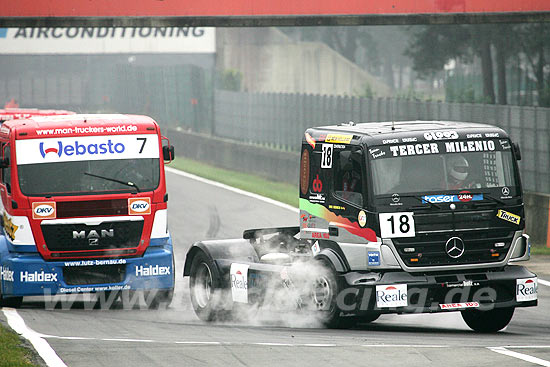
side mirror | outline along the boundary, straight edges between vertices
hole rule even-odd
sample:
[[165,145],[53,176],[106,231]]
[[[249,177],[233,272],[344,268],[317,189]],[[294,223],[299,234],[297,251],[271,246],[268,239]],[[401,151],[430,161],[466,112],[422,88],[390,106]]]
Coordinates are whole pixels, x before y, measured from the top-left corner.
[[363,159],[363,152],[359,147],[355,147],[357,148],[352,150],[351,158],[355,161],[359,163],[361,163]]
[[170,161],[170,162],[174,159],[175,155],[175,153],[174,146],[170,145],[168,145],[162,147],[163,153],[163,159],[166,161]]
[[9,158],[4,158],[0,159],[0,169],[4,169],[9,167],[10,166],[9,162]]
[[515,143],[512,143],[513,152],[517,161],[520,161],[521,159],[521,153],[520,149],[519,144],[514,142]]

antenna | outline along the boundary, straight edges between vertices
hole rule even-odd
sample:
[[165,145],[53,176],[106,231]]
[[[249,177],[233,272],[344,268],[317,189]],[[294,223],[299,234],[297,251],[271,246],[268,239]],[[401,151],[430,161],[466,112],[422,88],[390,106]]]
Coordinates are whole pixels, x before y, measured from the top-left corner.
[[394,108],[393,99],[390,99],[390,111],[392,123],[392,131],[396,130],[395,129],[394,112]]

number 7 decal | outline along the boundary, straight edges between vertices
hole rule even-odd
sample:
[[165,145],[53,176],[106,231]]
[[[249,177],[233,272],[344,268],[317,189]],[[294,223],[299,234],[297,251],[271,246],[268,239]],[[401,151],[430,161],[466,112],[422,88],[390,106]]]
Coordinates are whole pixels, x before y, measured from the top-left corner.
[[148,138],[135,138],[139,141],[142,141],[142,143],[141,147],[139,151],[139,155],[140,154],[142,153],[146,143],[147,139]]

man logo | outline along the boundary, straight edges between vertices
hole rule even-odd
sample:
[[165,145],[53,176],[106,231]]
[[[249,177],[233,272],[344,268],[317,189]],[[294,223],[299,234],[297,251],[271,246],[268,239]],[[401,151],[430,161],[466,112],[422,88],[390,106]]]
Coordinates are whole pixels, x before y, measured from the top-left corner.
[[73,239],[88,239],[89,246],[94,246],[99,244],[99,238],[114,238],[114,229],[106,230],[102,229],[99,234],[97,230],[90,230],[87,234],[85,230],[79,231],[73,231]]

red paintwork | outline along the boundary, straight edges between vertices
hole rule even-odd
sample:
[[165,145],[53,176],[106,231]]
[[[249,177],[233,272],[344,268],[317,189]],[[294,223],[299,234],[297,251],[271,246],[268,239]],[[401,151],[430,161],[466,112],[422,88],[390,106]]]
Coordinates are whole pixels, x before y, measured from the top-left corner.
[[[152,192],[143,192],[136,194],[129,193],[89,196],[90,195],[73,196],[37,197],[27,197],[21,193],[18,180],[17,165],[12,168],[12,193],[8,194],[5,185],[0,182],[0,194],[4,208],[12,216],[26,216],[29,220],[36,245],[39,252],[45,260],[78,259],[89,257],[97,258],[134,256],[142,256],[149,244],[151,232],[156,211],[167,208],[167,204],[164,200],[166,190],[164,164],[162,160],[162,138],[158,124],[152,119],[146,116],[128,115],[73,115],[69,116],[33,117],[27,119],[11,120],[3,123],[0,129],[0,143],[8,142],[14,148],[16,139],[53,138],[72,136],[106,135],[99,133],[37,135],[36,130],[77,127],[82,128],[104,126],[130,125],[137,126],[137,131],[112,133],[108,135],[154,134],[158,137],[160,168],[160,175],[159,186]],[[151,198],[151,211],[150,215],[144,215],[144,225],[140,242],[133,253],[127,255],[105,254],[109,250],[79,251],[88,253],[89,255],[76,257],[62,256],[53,257],[51,252],[46,247],[40,224],[43,219],[33,219],[32,212],[32,203],[54,201],[58,203],[69,201],[73,202],[82,201],[111,199],[111,200],[145,197]],[[16,151],[12,148],[10,162],[16,162]],[[16,201],[18,205],[17,209],[12,208],[12,200]],[[64,251],[54,251],[61,255]],[[118,247],[115,251],[124,250]],[[98,256],[97,252],[105,252]],[[89,215],[94,217],[98,215]]]
[[8,120],[19,119],[24,119],[29,118],[35,116],[45,116],[66,115],[75,114],[75,112],[63,110],[43,110],[32,108],[5,108],[0,110],[0,122]]
[[356,0],[339,1],[329,0],[239,0],[227,1],[205,0],[200,1],[192,0],[92,0],[12,0],[0,6],[0,17],[87,17],[91,16],[104,17],[133,16],[245,16],[294,15],[329,15],[414,14],[475,13],[494,12],[498,13],[515,12],[529,12],[550,11],[550,0],[502,0],[498,1],[486,0],[381,0],[374,1]]

